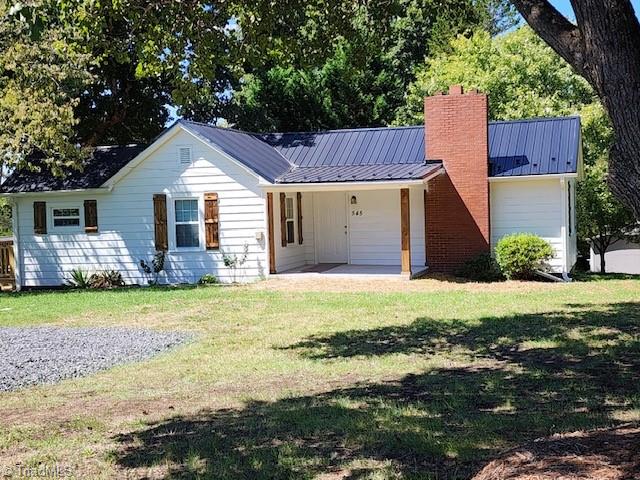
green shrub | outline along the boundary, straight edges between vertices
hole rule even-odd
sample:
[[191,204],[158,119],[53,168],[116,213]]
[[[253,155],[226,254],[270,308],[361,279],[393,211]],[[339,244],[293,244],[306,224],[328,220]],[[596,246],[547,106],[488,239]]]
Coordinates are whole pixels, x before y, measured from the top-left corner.
[[455,271],[455,276],[479,282],[491,282],[504,280],[504,277],[497,263],[489,253],[482,253],[468,260]]
[[85,289],[90,288],[92,276],[82,269],[78,268],[79,269],[73,269],[70,273],[70,278],[65,281],[66,285],[74,288]]
[[216,276],[212,274],[205,274],[199,279],[198,284],[201,285],[210,285],[219,283],[219,282]]
[[504,236],[498,243],[495,250],[496,254],[496,260],[505,276],[510,279],[532,279],[535,275],[535,270],[547,270],[547,261],[553,257],[554,253],[553,249],[548,242],[536,235],[523,233]]

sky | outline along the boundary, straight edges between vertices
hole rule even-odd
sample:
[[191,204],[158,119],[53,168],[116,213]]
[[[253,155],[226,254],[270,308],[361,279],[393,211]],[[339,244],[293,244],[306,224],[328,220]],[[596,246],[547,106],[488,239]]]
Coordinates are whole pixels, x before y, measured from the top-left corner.
[[[574,14],[569,0],[550,0],[551,2],[559,11],[572,20],[576,18]],[[631,0],[631,1],[637,16],[640,12],[640,0]]]

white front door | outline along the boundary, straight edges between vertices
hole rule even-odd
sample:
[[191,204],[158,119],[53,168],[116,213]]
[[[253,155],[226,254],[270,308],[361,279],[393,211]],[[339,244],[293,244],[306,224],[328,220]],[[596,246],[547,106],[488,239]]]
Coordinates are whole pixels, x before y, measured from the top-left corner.
[[348,263],[348,236],[346,206],[346,193],[342,192],[324,192],[315,194],[316,213],[315,213],[317,221],[316,228],[317,259],[318,263]]

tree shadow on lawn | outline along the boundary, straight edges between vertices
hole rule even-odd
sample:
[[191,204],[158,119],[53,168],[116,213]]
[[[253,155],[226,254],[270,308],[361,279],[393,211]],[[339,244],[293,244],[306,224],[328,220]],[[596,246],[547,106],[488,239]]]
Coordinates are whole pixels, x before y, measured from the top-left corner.
[[572,305],[567,312],[483,318],[476,322],[438,321],[420,318],[410,325],[350,331],[307,340],[291,347],[305,356],[329,363],[356,356],[376,356],[401,353],[422,355],[445,354],[453,349],[464,350],[475,358],[463,367],[441,368],[383,383],[364,383],[319,394],[266,402],[250,402],[243,409],[206,411],[190,417],[175,417],[116,438],[121,447],[115,452],[116,464],[124,470],[168,464],[170,478],[193,478],[199,476],[224,479],[311,478],[320,473],[336,474],[336,478],[362,479],[381,469],[384,475],[400,474],[407,478],[467,479],[500,450],[555,433],[617,424],[615,411],[640,407],[640,303],[618,303],[598,312],[588,305]]

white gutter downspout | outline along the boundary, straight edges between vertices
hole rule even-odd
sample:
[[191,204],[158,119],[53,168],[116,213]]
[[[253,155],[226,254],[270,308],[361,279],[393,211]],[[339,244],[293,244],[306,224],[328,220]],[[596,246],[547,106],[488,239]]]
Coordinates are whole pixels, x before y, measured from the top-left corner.
[[567,183],[564,177],[560,177],[560,200],[562,207],[562,213],[563,223],[561,229],[563,254],[562,259],[563,263],[562,270],[562,277],[565,282],[569,277],[568,272],[568,241],[567,237],[568,233],[567,229],[568,219],[567,203],[566,198]]

